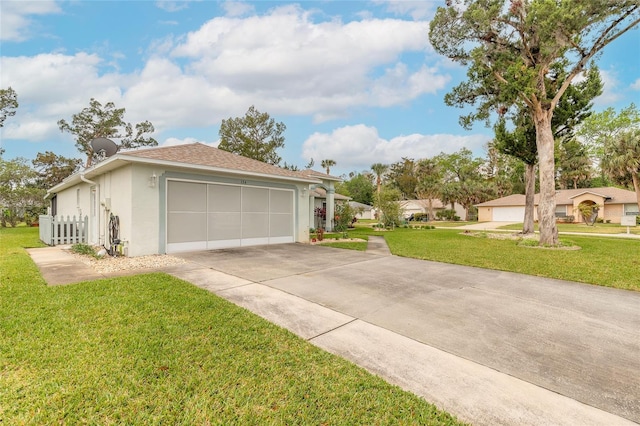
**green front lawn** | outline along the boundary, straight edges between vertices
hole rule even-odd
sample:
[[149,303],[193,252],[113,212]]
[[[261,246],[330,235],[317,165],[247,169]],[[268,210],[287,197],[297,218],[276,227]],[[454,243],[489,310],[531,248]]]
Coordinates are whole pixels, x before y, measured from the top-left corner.
[[514,272],[632,290],[640,290],[640,241],[633,239],[611,238],[591,236],[568,236],[562,239],[579,246],[581,250],[568,250],[546,249],[518,246],[516,241],[474,237],[465,235],[459,230],[438,229],[430,230],[396,229],[395,231],[378,233],[384,236],[393,254],[407,257]]
[[[590,233],[613,234],[627,233],[627,226],[624,227],[618,224],[597,223],[592,226],[589,226],[583,223],[557,223],[558,232]],[[523,223],[519,224],[512,224],[499,227],[499,229],[522,231]],[[630,227],[630,233],[640,235],[640,226]],[[535,232],[539,230],[538,223],[534,223]]]
[[150,274],[96,281],[58,287],[47,287],[33,262],[21,247],[38,246],[36,228],[0,229],[0,424],[148,424],[187,425],[220,424],[435,424],[454,425],[459,423],[423,400],[388,383],[343,359],[325,352],[290,333],[208,292],[165,274]]

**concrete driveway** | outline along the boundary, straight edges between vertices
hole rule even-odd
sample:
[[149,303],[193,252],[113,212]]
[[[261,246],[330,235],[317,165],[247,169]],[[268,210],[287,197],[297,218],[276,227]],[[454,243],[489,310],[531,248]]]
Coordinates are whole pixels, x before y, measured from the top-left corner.
[[317,345],[347,358],[475,424],[623,424],[640,421],[640,293],[497,271],[389,256],[382,256],[318,246],[290,244],[181,254],[193,267],[175,274],[205,287],[286,326]]

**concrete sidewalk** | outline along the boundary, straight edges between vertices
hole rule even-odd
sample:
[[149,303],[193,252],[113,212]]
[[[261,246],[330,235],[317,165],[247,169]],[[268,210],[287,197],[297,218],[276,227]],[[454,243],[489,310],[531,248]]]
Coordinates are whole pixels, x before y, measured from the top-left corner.
[[[634,293],[504,273],[324,247],[293,244],[287,245],[187,253],[179,255],[189,263],[162,268],[167,272],[227,299],[289,330],[318,346],[346,358],[393,383],[420,396],[466,421],[479,425],[629,425],[640,418],[640,407],[637,399],[640,389],[637,378],[640,337],[638,329],[640,298]],[[64,274],[69,282],[96,279],[96,274],[59,248],[28,250],[46,278]],[[563,365],[562,345],[577,328],[585,331],[578,339],[577,359]],[[617,388],[613,392],[600,382],[600,376],[612,378]],[[608,365],[592,365],[594,345],[598,346],[596,359],[602,355]],[[412,284],[427,277],[437,278],[438,284],[426,286]],[[623,362],[616,361],[622,346],[628,351]],[[537,376],[549,374],[552,381],[545,385]],[[533,295],[542,284],[546,298]],[[496,304],[486,312],[481,311],[488,300]],[[509,332],[501,342],[496,332]],[[567,381],[576,380],[581,383],[577,388]],[[575,293],[587,289],[586,298]],[[505,287],[500,284],[505,278],[510,284]],[[570,321],[578,310],[584,313]]]

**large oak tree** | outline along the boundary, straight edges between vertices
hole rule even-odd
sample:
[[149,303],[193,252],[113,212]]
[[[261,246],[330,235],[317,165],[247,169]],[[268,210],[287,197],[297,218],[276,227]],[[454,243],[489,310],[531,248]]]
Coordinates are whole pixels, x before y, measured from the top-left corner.
[[[471,105],[477,108],[460,120],[462,125],[469,128],[475,120],[489,120],[494,112],[501,113],[519,102],[523,103],[535,126],[540,182],[539,220],[540,224],[540,245],[558,245],[558,236],[555,221],[555,173],[552,119],[556,105],[573,80],[583,71],[589,62],[611,42],[640,22],[640,7],[637,0],[447,0],[447,7],[439,7],[430,26],[429,38],[435,50],[453,60],[467,66],[467,79],[445,96],[446,104],[460,106]],[[564,78],[554,80],[555,88],[547,87],[549,74],[559,62],[563,67]]]
[[[502,153],[510,155],[524,162],[525,166],[525,207],[523,227],[523,234],[530,234],[534,232],[535,168],[537,161],[536,128],[526,104],[519,102],[509,113],[502,116],[494,127],[495,133],[494,147]],[[584,75],[584,80],[570,84],[557,104],[551,121],[553,137],[562,145],[562,153],[567,154],[567,148],[574,147],[577,142],[575,138],[576,127],[591,115],[592,99],[602,94],[602,83],[598,67],[592,66]],[[558,79],[565,79],[560,61],[552,66],[553,72],[548,75],[546,87],[552,90],[557,84]],[[581,165],[580,169],[573,171],[574,175],[584,169],[585,163],[577,164],[573,160],[571,167]],[[514,127],[512,130],[507,129],[506,118],[509,118]],[[562,165],[569,166],[568,161],[564,161]],[[583,161],[585,157],[579,157],[577,161]]]
[[100,137],[118,140],[120,149],[131,149],[148,146],[157,146],[157,141],[150,136],[154,131],[153,125],[148,121],[141,122],[133,125],[124,121],[125,108],[116,108],[114,102],[109,102],[104,105],[92,97],[89,107],[84,108],[79,114],[73,114],[71,124],[62,118],[57,124],[62,132],[68,132],[74,135],[77,149],[86,156],[86,167],[90,167],[98,158],[98,153],[94,152],[90,144],[93,139]]

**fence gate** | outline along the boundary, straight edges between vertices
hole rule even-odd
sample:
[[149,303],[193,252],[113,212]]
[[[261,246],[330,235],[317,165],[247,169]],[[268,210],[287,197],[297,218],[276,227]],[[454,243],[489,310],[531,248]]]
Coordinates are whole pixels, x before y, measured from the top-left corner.
[[39,215],[39,230],[40,238],[46,245],[64,245],[82,243],[88,243],[88,216],[76,219],[76,216],[71,217],[67,216],[66,219],[62,216],[58,217],[45,215]]

